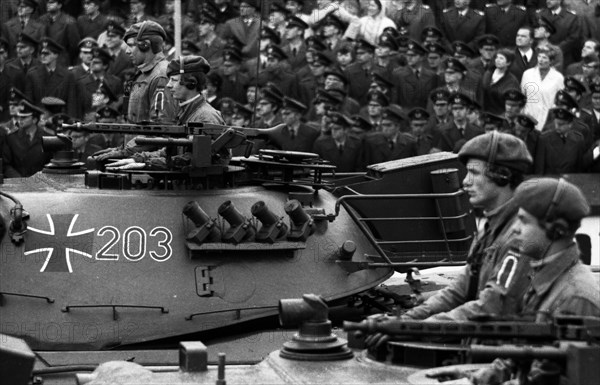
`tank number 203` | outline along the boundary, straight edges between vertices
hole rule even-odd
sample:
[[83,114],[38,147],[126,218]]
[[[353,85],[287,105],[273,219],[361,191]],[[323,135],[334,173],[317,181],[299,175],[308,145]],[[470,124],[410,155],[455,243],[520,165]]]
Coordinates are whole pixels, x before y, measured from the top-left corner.
[[143,228],[136,226],[129,227],[122,232],[118,228],[111,226],[105,226],[98,230],[97,235],[101,237],[107,237],[107,241],[98,251],[95,256],[96,260],[110,260],[114,261],[118,260],[121,254],[129,261],[140,261],[148,254],[154,260],[158,262],[162,262],[166,261],[171,257],[173,252],[171,244],[173,236],[170,230],[164,227],[154,227],[148,234]]

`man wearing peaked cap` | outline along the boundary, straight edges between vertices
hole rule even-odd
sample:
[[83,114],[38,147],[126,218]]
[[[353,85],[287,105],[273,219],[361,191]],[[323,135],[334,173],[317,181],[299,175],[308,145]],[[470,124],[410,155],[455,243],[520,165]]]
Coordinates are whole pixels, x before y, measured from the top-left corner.
[[558,46],[564,55],[565,64],[567,65],[573,62],[574,57],[579,46],[579,42],[581,38],[581,30],[579,17],[562,5],[562,1],[551,1],[546,4],[546,7],[543,7],[537,11],[537,15],[545,24],[549,25],[548,21],[552,20],[551,24],[555,30],[548,39],[553,44]]
[[470,1],[455,2],[454,6],[444,10],[442,14],[442,31],[445,37],[450,41],[460,40],[466,42],[474,42],[477,37],[485,34],[485,21],[483,12],[472,9],[469,5]]
[[[280,46],[274,45],[270,45],[267,49],[266,68],[258,74],[258,84],[261,85],[269,83],[269,82],[275,85],[285,95],[292,97],[301,97],[301,91],[299,85],[299,76],[291,71],[289,70],[288,57],[285,51]],[[256,70],[255,68],[252,72]]]
[[373,126],[368,119],[361,115],[354,115],[350,118],[353,120],[353,124],[350,133],[358,137],[362,137],[369,132],[373,131]]
[[467,44],[461,41],[454,41],[452,44],[453,51],[453,56],[459,60],[464,64],[468,62],[468,60],[474,58],[476,55],[475,51]]
[[322,29],[322,34],[324,41],[326,45],[326,49],[332,52],[337,55],[337,53],[343,44],[343,35],[347,27],[346,23],[333,13],[329,13],[323,20],[321,23]]
[[[219,17],[220,11],[206,11],[206,5],[213,3],[211,2],[205,2],[205,6],[200,15],[199,14],[198,27],[198,40],[197,44],[203,57],[210,62],[212,68],[219,68],[222,63],[222,56],[226,43],[216,32],[216,28],[219,23]],[[225,3],[225,8],[228,9],[229,5]]]
[[439,139],[437,138],[436,131],[430,122],[430,115],[425,108],[417,107],[411,109],[407,115],[410,125],[410,133],[416,138],[417,144],[417,155],[423,155],[431,153],[432,149]]
[[[106,49],[95,47],[92,52],[92,59],[90,65],[90,72],[77,81],[85,90],[85,112],[95,112],[97,108],[101,107],[108,103],[117,101],[119,96],[123,94],[123,89],[122,82],[118,77],[107,72],[110,64],[113,59]],[[103,85],[107,90],[102,90]]]
[[[528,150],[531,155],[535,157],[540,136],[540,132],[537,130],[535,128],[538,123],[536,119],[530,115],[521,113],[519,113],[515,116],[514,123],[512,127],[514,135],[525,142]],[[533,171],[533,168],[530,170]]]
[[255,57],[257,53],[258,44],[260,37],[260,15],[258,11],[258,2],[254,0],[244,0],[240,2],[240,16],[226,21],[220,34],[225,40],[231,37],[237,38],[242,44],[241,51],[242,55],[248,58]]
[[98,47],[98,44],[96,40],[90,37],[86,37],[79,42],[79,57],[80,63],[75,66],[68,68],[73,74],[76,80],[80,79],[90,72],[90,67],[92,59],[92,54],[93,48]]
[[407,66],[401,67],[394,71],[394,75],[396,79],[396,83],[401,85],[398,97],[400,104],[406,108],[410,108],[427,105],[427,100],[430,92],[438,86],[438,76],[424,65],[423,61],[428,50],[416,40],[409,40],[407,47],[406,56]]
[[480,80],[469,74],[466,65],[456,58],[450,57],[444,61],[444,76],[445,88],[452,93],[460,93],[465,95],[472,100],[479,102],[482,100],[480,82]]
[[252,119],[253,111],[249,108],[240,103],[234,102],[234,109],[233,114],[231,118],[231,125],[241,127],[246,127],[250,125]]
[[502,116],[489,112],[483,112],[483,129],[487,132],[495,130],[498,131],[503,131],[505,126],[506,121]]
[[83,117],[83,104],[78,96],[78,87],[73,74],[69,72],[67,68],[58,63],[59,54],[63,51],[63,47],[53,40],[49,38],[44,38],[41,43],[40,54],[41,65],[33,68],[27,73],[26,78],[25,93],[32,102],[37,105],[41,105],[41,99],[46,96],[55,96],[63,100],[67,103],[67,113],[71,116],[78,118]]
[[272,2],[269,9],[269,24],[280,37],[284,36],[285,32],[286,22],[287,17],[289,16],[289,12],[282,3],[278,2]]
[[240,51],[230,49],[226,49],[223,53],[223,62],[220,73],[223,80],[221,87],[221,97],[227,97],[244,104],[246,101],[246,86],[250,84],[250,80],[248,76],[240,71],[242,59]]
[[483,133],[482,129],[470,123],[467,118],[469,108],[472,103],[470,98],[466,95],[461,93],[452,94],[450,101],[452,120],[439,127],[440,135],[440,139],[436,147],[441,150],[458,153],[461,147],[469,140]]
[[406,124],[406,117],[401,107],[395,104],[391,104],[383,109],[380,126],[380,132],[367,135],[364,139],[364,152],[365,164],[367,165],[415,156],[417,153],[416,141],[413,136],[403,131]]
[[63,1],[47,2],[47,13],[43,14],[38,20],[46,27],[46,36],[53,40],[63,48],[58,59],[60,64],[68,67],[76,63],[78,49],[78,45],[82,37],[79,32],[75,18],[63,11]]
[[[555,96],[554,103],[555,107],[563,107],[569,110],[573,115],[572,129],[580,133],[584,137],[584,141],[586,148],[592,148],[594,141],[594,136],[590,128],[593,123],[593,118],[590,112],[580,109],[577,101],[573,93],[569,93],[565,88],[557,92]],[[549,114],[542,131],[551,130],[555,128],[554,114]]]
[[400,29],[406,30],[410,38],[417,40],[421,40],[421,36],[424,29],[434,27],[436,23],[434,15],[431,9],[428,5],[424,5],[421,1],[408,1],[407,4],[393,15],[392,19]]
[[345,72],[346,76],[349,80],[349,85],[348,94],[357,101],[362,104],[366,104],[367,101],[366,96],[372,81],[371,76],[370,75],[375,67],[374,59],[374,51],[375,47],[371,44],[363,39],[357,40],[356,49],[356,58],[355,62],[347,66]]
[[437,43],[442,44],[443,34],[439,29],[434,26],[430,26],[423,29],[420,37],[422,42],[425,44],[430,44]]
[[200,54],[201,50],[200,49],[194,42],[190,40],[184,39],[181,43],[182,51],[182,55],[185,56],[196,55]]
[[[459,160],[466,164],[467,174],[463,181],[464,190],[468,194],[471,205],[484,211],[485,230],[478,234],[473,242],[467,259],[468,263],[459,279],[423,303],[404,314],[403,319],[423,319],[435,321],[446,320],[467,320],[474,315],[483,312],[489,314],[516,314],[519,309],[519,304],[527,289],[529,268],[527,261],[523,259],[514,251],[513,244],[515,236],[511,228],[517,219],[518,206],[513,198],[515,190],[524,178],[523,173],[530,167],[532,160],[523,141],[511,135],[493,131],[469,140],[459,152]],[[493,244],[499,246],[490,248]]]
[[288,17],[284,36],[281,37],[288,42],[283,48],[290,59],[289,60],[292,71],[297,71],[306,66],[307,62],[307,47],[304,40],[305,24],[302,20],[296,17],[292,16]]
[[104,1],[101,0],[83,0],[83,6],[84,14],[77,17],[77,26],[81,37],[91,37],[98,40],[99,35],[105,30],[108,23],[108,18],[100,12],[100,7]]
[[19,129],[6,137],[3,155],[4,178],[28,177],[43,169],[44,165],[50,161],[51,154],[43,152],[42,145],[43,129],[39,127],[40,117],[44,111],[40,108],[25,100],[22,100],[19,105],[17,116],[19,123]]
[[101,35],[100,38],[104,37],[103,47],[109,52],[113,59],[109,67],[108,73],[116,76],[125,82],[126,78],[127,70],[131,70],[133,66],[131,59],[126,52],[127,45],[124,42],[125,28],[116,21],[110,20],[106,28],[106,32]]
[[286,126],[274,132],[269,140],[277,147],[287,151],[311,152],[315,141],[319,134],[318,130],[302,122],[302,116],[307,110],[307,106],[302,103],[298,100],[287,97],[283,97],[283,106],[280,112],[283,122]]
[[321,158],[330,162],[335,165],[337,172],[355,172],[360,170],[361,166],[361,140],[349,134],[353,121],[345,115],[338,112],[328,112],[330,134],[330,136],[320,136],[314,143],[312,152],[318,154]]
[[518,219],[514,229],[521,254],[525,255],[529,258],[533,273],[528,294],[523,297],[522,305],[523,313],[536,314],[536,322],[546,322],[561,314],[570,314],[576,316],[600,316],[600,289],[588,266],[584,265],[581,260],[581,254],[575,239],[575,233],[580,226],[583,219],[590,214],[590,206],[580,189],[564,179],[534,178],[522,183],[515,192],[515,200],[519,206]]
[[279,91],[278,90],[274,90],[270,87],[265,87],[261,89],[257,102],[256,114],[259,119],[255,124],[260,128],[270,128],[282,123],[281,117],[278,111],[281,109],[283,101]]
[[[34,41],[39,41],[46,35],[45,26],[33,14],[37,7],[37,2],[33,0],[19,0],[18,4],[19,14],[6,21],[3,27],[3,35],[10,42],[10,47],[14,49],[17,43],[20,34],[24,33]],[[13,54],[14,50],[10,53]]]
[[306,38],[305,41],[308,50],[317,51],[324,51],[328,50],[328,47],[323,40],[318,37],[318,36],[313,35]]
[[[494,58],[498,50],[499,42],[498,38],[495,36],[490,34],[486,34],[479,37],[477,41],[479,56],[472,60],[469,64],[470,71],[478,77],[482,77],[486,71],[495,69],[495,63],[493,63]],[[510,53],[504,53],[505,59],[507,55],[512,55],[511,50]]]
[[486,31],[498,37],[500,46],[505,47],[512,47],[515,43],[515,37],[519,29],[529,24],[528,18],[528,14],[525,7],[521,5],[515,5],[513,1],[503,0],[500,5],[487,3],[484,10],[485,16]]

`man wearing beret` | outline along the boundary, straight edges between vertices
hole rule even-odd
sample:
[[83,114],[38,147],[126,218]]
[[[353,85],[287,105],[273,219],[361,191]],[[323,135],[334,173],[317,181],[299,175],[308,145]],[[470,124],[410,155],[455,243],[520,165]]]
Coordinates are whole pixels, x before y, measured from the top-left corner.
[[369,165],[388,161],[392,160],[401,159],[417,155],[417,147],[416,138],[400,129],[406,124],[404,114],[399,106],[392,104],[385,108],[383,112],[380,126],[382,131],[367,134],[364,138],[364,151],[365,165]]
[[451,121],[439,127],[440,134],[440,138],[436,148],[442,151],[446,151],[458,153],[461,147],[469,140],[483,133],[482,129],[468,122],[467,116],[468,110],[471,104],[471,100],[464,94],[457,93],[452,96],[450,102],[452,117]]
[[324,159],[335,165],[337,172],[355,172],[360,170],[361,164],[361,140],[349,134],[350,128],[353,124],[352,120],[342,113],[332,111],[328,113],[329,121],[330,136],[321,136],[316,139],[312,151]]
[[78,87],[75,79],[72,73],[64,66],[58,63],[58,59],[64,48],[52,39],[48,38],[44,38],[41,44],[40,55],[41,65],[37,67],[30,69],[26,77],[25,95],[36,105],[41,105],[42,98],[46,96],[55,96],[65,101],[67,106],[67,113],[71,116],[77,118],[81,118],[83,114],[82,104],[78,102]]
[[80,36],[83,38],[87,37],[91,37],[98,40],[98,37],[106,28],[108,21],[107,17],[100,13],[100,6],[102,2],[101,0],[84,0],[83,5],[84,15],[80,15],[77,19],[77,24]]
[[163,49],[166,36],[164,29],[157,23],[152,21],[147,21],[135,26],[131,29],[138,29],[137,35],[127,36],[128,53],[138,70],[137,75],[133,79],[129,97],[127,118],[129,122],[152,121],[166,121],[171,122],[175,120],[175,105],[169,91],[165,92],[165,88],[168,81],[166,70],[169,63],[165,59]]
[[31,37],[33,41],[39,41],[46,35],[45,26],[32,15],[38,6],[37,0],[19,0],[17,11],[18,15],[12,18],[5,23],[2,29],[2,34],[9,42],[11,48],[15,47],[18,41],[18,38],[21,33],[24,33]]
[[554,129],[543,131],[540,137],[535,158],[535,168],[534,173],[542,175],[547,174],[551,174],[578,173],[585,172],[592,162],[591,153],[586,146],[584,136],[578,131],[573,128],[573,121],[576,117],[571,111],[564,107],[556,107],[549,110],[554,119]]
[[28,177],[43,169],[44,165],[50,161],[51,154],[43,151],[42,146],[43,129],[38,124],[43,111],[28,101],[24,100],[20,102],[19,109],[17,116],[19,123],[19,130],[7,136],[4,145],[2,153],[3,158],[4,176],[6,178]]
[[67,67],[75,63],[78,51],[78,45],[81,39],[77,25],[76,20],[62,10],[64,0],[49,0],[46,5],[47,13],[41,16],[39,20],[46,28],[46,35],[54,41],[63,47],[58,60],[59,64],[63,65]]

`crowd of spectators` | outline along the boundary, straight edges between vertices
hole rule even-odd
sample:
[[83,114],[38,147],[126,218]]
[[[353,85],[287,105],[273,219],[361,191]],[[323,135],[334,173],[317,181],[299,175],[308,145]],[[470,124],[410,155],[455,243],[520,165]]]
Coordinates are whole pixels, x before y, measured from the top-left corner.
[[[202,55],[211,65],[204,98],[221,113],[226,124],[266,128],[285,123],[286,127],[268,145],[286,150],[314,152],[337,166],[340,172],[362,171],[370,164],[440,151],[458,151],[466,141],[491,129],[510,133],[524,140],[534,160],[532,173],[547,174],[599,171],[598,146],[600,139],[600,0],[220,0],[182,0],[181,38],[183,55]],[[6,165],[15,151],[7,139],[26,124],[35,125],[51,136],[60,131],[60,123],[77,121],[124,122],[131,80],[139,69],[133,66],[124,37],[131,25],[152,19],[166,31],[164,54],[168,60],[175,58],[174,0],[1,0],[0,7],[0,145]],[[82,159],[103,148],[122,145],[122,137],[71,133],[75,149]],[[24,108],[34,116],[31,123],[21,121],[18,108]],[[36,135],[31,131],[29,142],[34,146]]]

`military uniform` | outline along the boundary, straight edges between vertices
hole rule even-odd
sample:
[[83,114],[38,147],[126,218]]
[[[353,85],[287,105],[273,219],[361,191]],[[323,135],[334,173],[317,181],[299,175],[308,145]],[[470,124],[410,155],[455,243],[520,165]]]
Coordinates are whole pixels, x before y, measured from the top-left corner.
[[283,150],[288,151],[310,152],[313,151],[313,145],[315,144],[315,140],[319,137],[320,132],[314,128],[304,123],[300,123],[293,136],[292,136],[290,128],[286,126],[277,130],[270,135],[270,141],[274,143]]
[[551,21],[556,30],[548,39],[551,43],[558,46],[561,50],[564,56],[564,65],[568,65],[574,62],[575,55],[578,48],[581,37],[581,32],[580,23],[574,12],[561,8],[559,14],[555,16],[548,8],[544,8],[537,11],[537,17],[544,17]]
[[57,64],[54,71],[50,73],[45,65],[41,65],[30,70],[26,77],[25,88],[25,92],[28,98],[36,105],[41,105],[42,98],[46,96],[54,96],[65,101],[67,108],[67,114],[73,117],[80,118],[83,112],[80,107],[82,103],[77,103],[78,94],[76,81],[73,75],[64,67]]
[[409,37],[414,40],[421,41],[421,34],[424,28],[432,26],[434,27],[436,23],[434,14],[429,6],[417,2],[414,7],[410,10],[405,7],[402,9],[397,11],[393,18],[392,18],[400,31],[406,31]]
[[76,23],[78,28],[79,34],[81,38],[90,37],[97,39],[100,34],[107,28],[108,20],[106,16],[100,13],[93,19],[86,15],[80,15],[77,19]]
[[7,136],[4,145],[3,154],[4,176],[7,178],[24,177],[28,177],[42,170],[44,165],[49,162],[52,154],[43,151],[42,146],[42,139],[44,132],[40,127],[36,128],[32,141],[30,140],[26,133],[21,129]]
[[109,65],[107,73],[117,76],[122,80],[125,80],[125,76],[126,70],[134,68],[131,59],[123,49],[120,49],[116,54],[109,51],[112,55],[113,59]]
[[500,7],[496,4],[486,4],[486,7],[484,11],[485,15],[486,32],[494,35],[499,38],[500,46],[505,47],[514,47],[517,32],[520,28],[528,25],[528,17],[525,6],[519,5],[510,4],[506,9]]
[[481,11],[468,8],[465,16],[460,16],[458,10],[454,7],[443,10],[442,21],[442,30],[446,38],[450,41],[474,42],[478,36],[484,34],[485,30],[485,22],[484,13]]
[[24,33],[39,42],[46,34],[45,25],[39,21],[32,18],[29,19],[26,25],[22,29],[20,20],[18,16],[17,16],[5,22],[3,32],[7,35],[4,37],[8,40],[11,51],[11,56],[14,56],[14,49],[18,41],[19,34]]
[[561,135],[555,130],[544,131],[540,136],[536,153],[534,157],[534,174],[548,174],[580,173],[585,171],[586,162],[584,157],[586,153],[584,138],[582,134],[572,129]]
[[9,102],[11,94],[11,87],[15,87],[22,91],[25,89],[25,77],[17,66],[10,64],[5,64],[3,69],[0,73],[0,84],[2,85],[0,88],[0,122],[4,122],[10,119],[9,108]]
[[222,56],[226,45],[225,41],[220,38],[219,36],[215,35],[214,39],[207,43],[206,41],[202,40],[198,42],[198,46],[202,55],[210,64],[212,68],[218,68],[223,62]]
[[453,152],[457,153],[464,143],[473,138],[484,133],[482,129],[477,126],[467,122],[464,129],[464,132],[461,132],[454,121],[451,121],[439,127],[440,134],[439,141],[436,146],[439,150]]
[[362,151],[361,140],[351,135],[347,135],[344,143],[340,148],[333,138],[332,136],[320,136],[314,143],[312,151],[317,154],[323,159],[327,160],[336,166],[336,172],[355,172],[360,170],[361,166],[361,153]]
[[46,36],[56,42],[64,48],[59,57],[58,62],[68,67],[70,65],[74,63],[78,52],[78,46],[81,40],[77,26],[76,20],[71,16],[63,12],[60,12],[54,21],[48,13],[40,17],[39,21],[45,26]]
[[417,144],[416,140],[411,134],[400,132],[397,133],[394,144],[391,146],[388,140],[381,132],[373,132],[365,135],[363,139],[364,141],[364,151],[365,165],[369,165],[400,159],[411,157],[417,155]]

